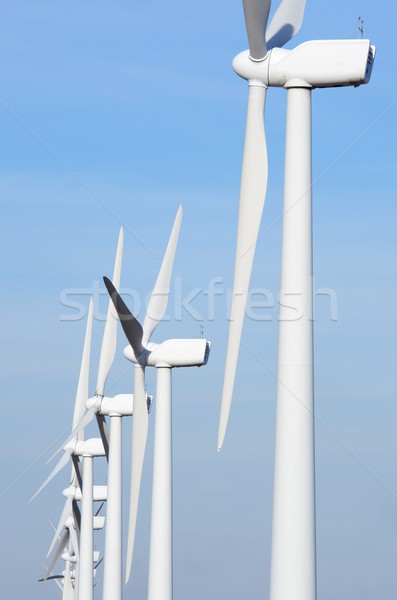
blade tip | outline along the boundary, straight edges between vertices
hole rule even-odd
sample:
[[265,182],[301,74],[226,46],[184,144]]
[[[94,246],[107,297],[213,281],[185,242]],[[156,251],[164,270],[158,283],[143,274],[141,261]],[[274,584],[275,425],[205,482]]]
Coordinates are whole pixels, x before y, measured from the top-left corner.
[[177,212],[175,221],[176,220],[179,224],[180,225],[183,215],[183,205],[181,204],[180,203]]
[[126,567],[125,581],[125,585],[127,585],[129,581],[131,572],[131,561],[130,559]]

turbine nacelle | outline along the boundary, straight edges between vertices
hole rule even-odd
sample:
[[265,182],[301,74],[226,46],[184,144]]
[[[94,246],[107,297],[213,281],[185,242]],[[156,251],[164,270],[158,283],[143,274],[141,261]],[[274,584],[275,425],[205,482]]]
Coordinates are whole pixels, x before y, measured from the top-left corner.
[[70,515],[66,520],[64,526],[64,527],[68,529],[73,528],[75,529],[76,527],[74,519],[72,515]]
[[124,350],[125,357],[132,362],[154,367],[165,366],[172,368],[177,367],[185,367],[202,366],[206,364],[208,360],[211,344],[208,340],[202,339],[171,339],[159,344],[148,344],[148,348],[143,355],[136,356],[131,346],[127,346]]
[[369,40],[318,40],[306,42],[289,51],[281,48],[272,48],[261,62],[250,59],[248,50],[237,55],[233,61],[233,67],[236,73],[253,84],[268,87],[288,87],[292,85],[315,88],[322,87],[357,86],[368,83],[370,79],[375,55],[375,46],[371,45]]
[[[107,485],[94,485],[93,488],[93,501],[107,501]],[[71,497],[75,500],[81,501],[82,497],[82,493],[80,488],[76,486],[69,486],[68,488],[64,489],[62,493],[66,498]]]
[[133,413],[133,394],[119,394],[113,397],[105,396],[101,397],[97,395],[88,399],[85,404],[87,410],[88,410],[99,405],[98,413],[104,416],[118,415],[119,416],[131,416]]
[[77,440],[73,440],[68,443],[63,447],[64,451],[74,454],[76,456],[92,456],[90,457],[99,456],[105,456],[105,451],[102,440],[101,438],[91,438],[84,441]]
[[64,552],[61,556],[62,560],[73,563],[75,563],[77,562],[77,558],[75,554],[71,554],[68,552]]

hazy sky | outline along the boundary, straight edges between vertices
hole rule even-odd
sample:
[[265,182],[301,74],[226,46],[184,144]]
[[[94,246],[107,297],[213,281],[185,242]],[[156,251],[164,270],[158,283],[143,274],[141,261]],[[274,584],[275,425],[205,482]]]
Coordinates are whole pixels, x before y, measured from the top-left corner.
[[[44,462],[70,426],[85,326],[71,300],[87,307],[90,293],[100,287],[102,275],[111,275],[119,226],[126,227],[122,287],[143,304],[155,280],[177,207],[182,202],[185,208],[167,321],[159,327],[153,341],[174,337],[199,337],[201,324],[213,347],[207,367],[174,372],[174,600],[268,598],[277,339],[277,292],[279,284],[285,108],[285,91],[269,91],[266,118],[269,158],[269,187],[252,280],[267,307],[252,308],[251,319],[246,319],[230,423],[223,452],[217,455],[216,442],[227,334],[227,291],[232,285],[240,174],[248,86],[231,71],[232,57],[247,47],[241,2],[89,2],[20,1],[3,6],[0,24],[0,199],[3,212],[0,241],[2,261],[2,355],[1,516],[0,554],[3,598],[39,600],[58,597],[54,583],[36,584],[53,533],[45,515],[57,522],[70,469],[66,469],[31,505],[28,500],[52,468]],[[392,600],[397,594],[397,385],[396,270],[397,99],[395,35],[397,8],[393,1],[308,2],[303,29],[289,47],[310,39],[357,37],[357,15],[363,15],[365,34],[379,48],[370,85],[357,88],[314,91],[313,95],[314,263],[316,289],[327,292],[316,299],[315,347],[318,600]],[[151,417],[133,576],[124,597],[146,599],[153,421]],[[109,394],[131,391],[133,374],[121,351],[126,343],[120,330],[118,354],[108,384]],[[96,306],[90,391],[94,392],[106,297]],[[131,421],[124,422],[127,488]],[[104,467],[96,465],[96,483],[105,483]],[[155,393],[154,376],[148,373],[148,391]],[[98,535],[95,545],[102,550],[104,536]],[[96,594],[100,599],[101,571]]]

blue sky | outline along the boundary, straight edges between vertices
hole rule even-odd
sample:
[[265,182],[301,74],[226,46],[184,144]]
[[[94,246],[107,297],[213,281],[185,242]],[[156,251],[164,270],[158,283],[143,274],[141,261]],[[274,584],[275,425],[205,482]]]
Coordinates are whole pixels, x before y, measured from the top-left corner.
[[[266,114],[269,160],[269,187],[251,287],[265,289],[275,305],[257,311],[262,320],[246,320],[229,430],[222,455],[215,451],[227,333],[227,289],[231,288],[247,89],[231,68],[232,57],[247,46],[241,3],[129,2],[72,2],[55,4],[47,1],[10,3],[2,9],[0,44],[1,83],[0,102],[0,177],[2,281],[2,389],[1,486],[2,532],[0,542],[4,598],[56,598],[56,586],[35,583],[44,570],[41,565],[52,537],[46,515],[58,520],[68,473],[61,474],[32,505],[26,502],[48,473],[44,455],[70,425],[85,325],[60,299],[67,289],[88,307],[88,292],[104,274],[111,274],[119,226],[126,228],[122,286],[145,298],[153,285],[177,207],[181,201],[185,208],[167,321],[157,329],[156,338],[200,336],[200,323],[214,344],[207,368],[174,372],[174,423],[175,600],[263,598],[268,595],[277,333],[277,294],[279,279],[285,109],[285,91],[270,90]],[[363,15],[365,33],[379,48],[370,85],[355,89],[316,90],[313,94],[314,267],[316,289],[331,289],[336,299],[336,320],[331,319],[328,298],[318,296],[315,329],[315,346],[318,599],[394,599],[397,587],[396,365],[396,164],[397,86],[395,78],[395,28],[397,9],[392,1],[308,2],[303,28],[290,47],[305,40],[355,37],[358,15]],[[153,419],[151,423],[133,575],[126,597],[146,598]],[[120,331],[119,351],[108,383],[112,393],[130,391],[133,379],[121,351],[125,343]],[[95,320],[91,386],[93,393],[103,322]],[[214,277],[221,281],[213,306],[205,293]],[[125,422],[125,466],[128,470],[131,422]],[[104,466],[97,465],[97,482],[104,483]],[[186,309],[187,298],[194,289],[198,294]],[[149,390],[155,391],[153,373],[148,376]]]

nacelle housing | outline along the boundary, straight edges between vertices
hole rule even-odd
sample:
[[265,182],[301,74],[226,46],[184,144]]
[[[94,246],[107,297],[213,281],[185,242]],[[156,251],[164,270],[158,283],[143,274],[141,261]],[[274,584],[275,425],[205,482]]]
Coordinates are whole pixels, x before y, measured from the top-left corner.
[[233,67],[237,74],[253,83],[262,84],[267,87],[289,87],[303,85],[314,88],[348,86],[357,86],[368,83],[370,79],[375,55],[375,46],[371,45],[370,40],[347,40],[318,40],[305,42],[291,51],[278,48],[271,49],[263,61],[255,62],[250,59],[248,51],[239,54],[233,61]]
[[[153,366],[185,367],[202,366],[206,364],[208,360],[211,344],[208,340],[202,339],[171,339],[159,344],[150,344],[149,348],[145,355],[144,365]],[[125,357],[135,363],[141,362],[135,355],[130,345],[124,349],[124,353]]]

